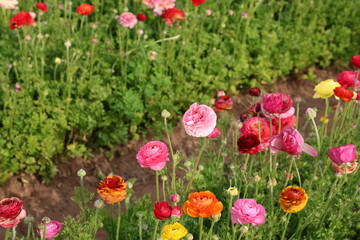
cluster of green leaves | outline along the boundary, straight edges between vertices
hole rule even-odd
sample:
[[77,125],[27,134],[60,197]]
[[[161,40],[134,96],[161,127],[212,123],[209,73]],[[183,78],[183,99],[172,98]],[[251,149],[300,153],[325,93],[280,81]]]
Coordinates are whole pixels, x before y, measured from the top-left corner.
[[[55,161],[65,154],[69,156],[87,156],[88,148],[94,146],[110,146],[137,138],[149,128],[159,132],[160,112],[165,108],[177,115],[192,102],[205,100],[218,89],[229,90],[233,95],[246,85],[253,85],[257,82],[272,83],[278,78],[311,65],[327,66],[334,60],[346,61],[358,51],[360,29],[355,17],[359,15],[360,1],[329,1],[325,0],[283,1],[256,1],[252,0],[238,1],[228,0],[205,3],[195,8],[190,1],[178,2],[177,7],[186,11],[186,20],[169,27],[160,17],[156,17],[139,1],[131,1],[125,6],[123,2],[90,1],[95,7],[95,12],[88,16],[79,16],[74,10],[82,1],[75,0],[70,2],[50,1],[48,7],[50,12],[42,13],[35,8],[35,0],[19,2],[20,10],[37,12],[37,26],[27,26],[14,30],[10,29],[8,21],[18,10],[1,10],[0,69],[1,88],[0,93],[0,159],[0,181],[4,181],[9,175],[23,171],[30,173],[39,173],[46,181],[57,173]],[[134,29],[122,28],[114,17],[123,12],[126,7],[135,14],[142,12],[148,15],[148,20],[138,23]],[[155,61],[149,61],[149,50],[158,53]],[[14,93],[15,83],[21,84],[21,89]],[[205,14],[206,9],[214,10],[210,16]],[[247,18],[242,18],[241,12],[248,12]],[[72,44],[67,47],[63,46],[66,41]],[[230,9],[234,11],[234,15],[227,14]],[[60,58],[61,62],[55,63],[55,58]],[[91,38],[97,38],[97,43],[92,42]],[[177,39],[165,40],[178,35]],[[141,28],[145,34],[138,34]]]

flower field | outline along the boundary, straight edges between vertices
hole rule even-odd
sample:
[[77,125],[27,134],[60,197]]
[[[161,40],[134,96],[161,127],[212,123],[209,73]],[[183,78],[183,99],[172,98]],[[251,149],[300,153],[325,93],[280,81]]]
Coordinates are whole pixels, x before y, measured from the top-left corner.
[[[0,239],[68,239],[79,240],[102,239],[200,240],[233,239],[360,239],[360,175],[358,170],[360,77],[359,25],[356,20],[360,7],[360,1],[303,0],[299,1],[253,0],[235,1],[177,0],[109,1],[32,1],[0,0],[0,57],[0,137]],[[286,86],[295,85],[293,91],[288,92],[275,80],[288,78],[289,73],[307,80],[294,80]],[[336,65],[336,70],[324,79],[314,69]]]

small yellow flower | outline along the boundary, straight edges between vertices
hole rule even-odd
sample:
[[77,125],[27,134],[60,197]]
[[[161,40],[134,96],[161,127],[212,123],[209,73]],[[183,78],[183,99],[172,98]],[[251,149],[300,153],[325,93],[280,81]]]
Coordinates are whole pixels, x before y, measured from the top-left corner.
[[323,115],[320,119],[321,122],[325,122],[323,123],[326,124],[329,122],[329,118],[325,118]]
[[186,228],[182,225],[180,223],[176,222],[176,223],[168,225],[165,225],[162,231],[162,240],[178,240],[186,236],[188,232]]
[[330,79],[323,81],[316,85],[314,89],[315,93],[316,92],[313,97],[314,98],[319,98],[326,99],[330,97],[334,94],[334,88],[342,86],[338,83],[331,79]]
[[237,188],[235,187],[229,187],[226,192],[231,196],[237,196],[239,193]]
[[57,57],[55,59],[55,64],[61,64],[61,60],[62,62],[61,58]]

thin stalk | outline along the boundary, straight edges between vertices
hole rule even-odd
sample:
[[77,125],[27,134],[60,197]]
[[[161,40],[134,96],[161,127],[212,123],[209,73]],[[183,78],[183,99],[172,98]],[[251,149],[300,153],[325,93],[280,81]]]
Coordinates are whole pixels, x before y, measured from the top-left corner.
[[164,201],[166,201],[166,197],[165,186],[165,182],[163,179],[162,184],[162,189]]
[[4,240],[8,240],[10,233],[10,229],[8,228],[6,228]]
[[199,164],[203,153],[206,145],[206,140],[204,137],[202,140],[202,145],[197,159],[193,167],[193,171],[189,182],[188,184],[185,192],[188,193],[192,184],[195,174],[197,170],[197,168]]
[[293,159],[294,165],[296,170],[299,182],[299,185],[301,188],[302,184],[299,170],[296,163],[296,159],[294,157]]
[[96,237],[97,230],[98,214],[99,208],[96,208],[94,220],[95,220],[94,227],[94,240]]
[[160,220],[156,220],[156,223],[155,228],[153,234],[153,238],[151,239],[156,240],[156,236],[159,223]]
[[142,217],[140,217],[139,220],[139,239],[142,240]]
[[117,225],[116,236],[116,240],[119,240],[120,229],[121,215],[121,202],[118,202],[118,216]]
[[211,239],[212,234],[214,225],[215,225],[215,221],[213,219],[211,225],[207,238],[207,239]]
[[165,116],[164,120],[165,130],[167,136],[168,142],[170,149],[170,150],[172,157],[173,162],[172,177],[172,193],[176,193],[176,164],[177,164],[174,157],[174,153],[171,140],[170,135],[168,128],[167,122],[167,118]]
[[[230,212],[232,206],[233,196],[230,196],[229,205],[228,212]],[[227,221],[227,227],[230,223],[230,214],[228,214]]]
[[296,119],[295,128],[297,129],[298,128],[299,114],[300,109],[299,106],[300,104],[301,103],[297,102],[296,109]]
[[292,214],[290,214],[286,213],[286,218],[285,227],[283,229],[281,240],[284,240],[285,238],[286,233],[289,222],[291,218]]
[[159,201],[160,197],[159,196],[159,180],[158,179],[159,175],[158,171],[154,171],[156,172],[156,201],[160,202]]
[[200,224],[199,233],[199,240],[202,240],[203,226],[203,220],[204,218],[203,217],[199,217],[199,226]]
[[[293,164],[295,160],[294,161],[295,156],[292,156],[291,162],[290,165],[288,172],[288,174],[291,174]],[[284,189],[286,187],[289,179],[288,176],[286,176],[286,180],[284,185]]]
[[28,226],[26,239],[29,240],[30,240],[31,229],[32,227],[31,223],[32,222],[28,223]]

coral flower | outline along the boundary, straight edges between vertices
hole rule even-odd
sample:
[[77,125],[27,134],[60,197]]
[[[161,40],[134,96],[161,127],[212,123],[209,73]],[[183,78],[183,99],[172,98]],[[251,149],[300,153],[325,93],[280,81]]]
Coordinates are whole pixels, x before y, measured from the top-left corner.
[[164,13],[160,16],[167,22],[168,25],[172,25],[173,24],[177,21],[181,21],[185,20],[185,14],[182,10],[175,8],[169,8],[171,9],[166,9]]
[[[340,73],[337,78],[337,82],[343,87],[345,88],[354,87],[356,75],[356,72],[349,71],[345,71],[341,73]],[[360,85],[360,81],[358,79],[356,82],[357,87],[358,86]]]
[[233,106],[233,103],[231,98],[229,97],[231,96],[220,96],[215,99],[215,102],[213,107],[214,111],[219,112],[221,112],[225,110],[231,110]]
[[194,6],[198,6],[206,2],[206,0],[191,0]]
[[77,13],[81,15],[89,15],[94,11],[95,7],[93,5],[89,4],[82,4],[78,6],[76,10]]
[[288,95],[284,93],[271,93],[264,95],[264,96],[262,104],[262,108],[263,112],[266,112],[270,114],[279,114],[288,112],[292,107],[293,103],[293,102],[292,98]]
[[155,217],[160,220],[166,219],[170,217],[172,213],[172,208],[167,202],[163,201],[164,202],[155,202],[154,207],[154,208],[153,212]]
[[265,216],[266,212],[264,207],[260,204],[257,204],[256,200],[254,199],[238,199],[234,204],[230,211],[231,215],[231,220],[233,224],[237,223],[244,224],[250,223],[254,226],[263,224],[265,221]]
[[281,191],[280,196],[279,202],[282,209],[287,213],[293,213],[298,212],[305,208],[306,205],[308,200],[308,196],[304,189],[300,187],[287,186],[289,187],[287,187]]
[[149,168],[153,170],[160,170],[164,168],[166,164],[166,161],[169,161],[168,155],[169,151],[165,143],[158,141],[151,141],[141,147],[136,156],[137,160],[142,168]]
[[238,151],[241,153],[245,153],[254,154],[258,153],[260,149],[258,147],[260,144],[260,142],[257,135],[251,134],[247,135],[244,135],[239,138],[237,142],[238,147]]
[[44,12],[48,12],[47,5],[46,3],[37,3],[36,6],[36,8]]
[[356,99],[356,92],[352,92],[352,91],[341,86],[334,89],[334,95],[339,98],[343,100],[348,102],[349,101]]
[[345,145],[329,149],[329,153],[328,155],[332,161],[332,166],[334,170],[338,173],[347,174],[349,174],[355,171],[357,167],[358,163],[357,164],[358,157],[356,151],[356,146],[352,144],[348,144],[350,145]]
[[[51,239],[57,235],[60,231],[62,227],[62,224],[60,222],[53,220],[52,219],[48,225],[46,225],[46,234],[45,238],[47,239]],[[37,232],[42,239],[43,237],[43,231],[40,230],[42,229],[38,229]],[[40,225],[41,226],[45,223],[41,222]]]
[[14,17],[10,19],[10,27],[11,29],[15,29],[24,25],[26,25],[30,26],[34,24],[35,22],[35,21],[31,15],[30,12],[20,11],[19,13],[14,16]]
[[196,137],[205,137],[212,133],[216,125],[217,116],[213,109],[205,105],[199,105],[195,103],[190,106],[190,107],[185,113],[183,117],[183,123],[186,133],[191,136]]
[[176,223],[168,225],[165,225],[162,231],[162,240],[178,240],[186,236],[188,232],[186,228],[178,222],[176,222]]
[[138,22],[136,15],[130,12],[124,12],[126,13],[122,13],[119,18],[119,24],[124,27],[132,29]]
[[353,56],[351,60],[352,65],[357,68],[360,68],[360,55],[356,55],[358,56]]
[[18,1],[16,0],[0,0],[0,6],[1,8],[10,9],[14,9],[18,3]]
[[223,204],[219,201],[217,199],[215,195],[209,191],[202,191],[204,192],[199,192],[191,193],[188,198],[188,200],[184,203],[183,207],[184,213],[192,217],[202,217],[207,218],[213,215],[219,214],[222,210],[223,208]]
[[330,79],[323,81],[316,85],[314,89],[315,93],[316,92],[313,97],[314,98],[319,98],[326,99],[330,97],[334,94],[334,88],[342,86],[338,83],[331,79]]
[[5,228],[12,228],[16,226],[20,223],[20,220],[26,217],[26,211],[22,208],[23,206],[23,201],[22,201],[16,197],[12,197],[10,198],[6,198],[1,200],[0,203],[0,226],[4,227]]
[[98,184],[97,191],[103,201],[109,204],[111,204],[119,202],[124,200],[126,196],[127,192],[126,186],[127,186],[126,182],[119,176],[115,175],[111,175],[113,176],[108,176]]

